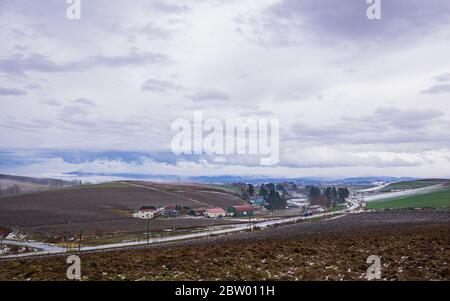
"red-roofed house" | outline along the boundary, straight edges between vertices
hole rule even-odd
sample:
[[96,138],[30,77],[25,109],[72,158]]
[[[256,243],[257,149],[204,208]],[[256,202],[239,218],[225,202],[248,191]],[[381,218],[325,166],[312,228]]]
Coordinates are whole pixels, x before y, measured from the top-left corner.
[[250,205],[237,205],[239,206],[234,206],[230,207],[227,211],[229,215],[236,217],[251,216],[253,215],[253,213],[256,209]]
[[206,216],[209,218],[216,218],[225,217],[226,215],[226,211],[224,209],[220,208],[208,208],[205,213],[205,217]]
[[157,211],[156,209],[148,208],[141,208],[139,211],[133,214],[133,217],[137,218],[146,219],[150,219],[154,218],[155,215]]

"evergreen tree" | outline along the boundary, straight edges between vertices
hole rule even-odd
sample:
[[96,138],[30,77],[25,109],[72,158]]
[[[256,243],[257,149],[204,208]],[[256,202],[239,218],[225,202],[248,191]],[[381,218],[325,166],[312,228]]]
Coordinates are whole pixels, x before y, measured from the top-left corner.
[[343,187],[345,188],[339,188],[338,191],[338,199],[339,203],[345,203],[345,201],[350,195],[350,193],[347,187]]
[[264,184],[262,184],[260,188],[260,192],[258,193],[264,198],[262,199],[267,200],[268,194],[268,192]]
[[250,196],[247,189],[243,188],[241,188],[241,198],[246,201],[249,201],[250,200]]
[[266,204],[267,209],[272,210],[282,209],[286,209],[287,204],[287,200],[284,198],[280,196],[279,191],[278,193],[275,189],[271,189],[268,195],[267,200],[267,206]]
[[250,196],[253,196],[255,191],[254,186],[252,184],[248,184],[248,191]]

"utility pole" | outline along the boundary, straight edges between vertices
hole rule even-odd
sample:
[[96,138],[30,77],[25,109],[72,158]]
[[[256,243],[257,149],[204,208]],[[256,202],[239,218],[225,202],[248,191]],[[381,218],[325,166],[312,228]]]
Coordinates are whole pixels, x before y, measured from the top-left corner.
[[71,246],[71,239],[72,235],[71,232],[69,232],[67,242],[67,251],[70,252]]
[[78,249],[79,253],[81,253],[82,238],[83,232],[84,231],[80,231],[79,242],[79,244]]
[[68,240],[67,237],[67,231],[64,235],[64,243],[66,248],[66,252],[68,252],[68,248],[67,241]]
[[178,198],[177,202],[179,206],[180,204],[181,199],[180,190],[180,178],[178,175],[177,179],[178,177]]
[[149,244],[149,229],[150,219],[148,216],[147,221],[147,244]]

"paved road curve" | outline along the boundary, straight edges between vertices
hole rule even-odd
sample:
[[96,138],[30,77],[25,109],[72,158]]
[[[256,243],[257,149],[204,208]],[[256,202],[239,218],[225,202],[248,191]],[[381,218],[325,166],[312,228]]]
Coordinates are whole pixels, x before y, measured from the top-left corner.
[[34,242],[25,242],[13,240],[4,240],[6,239],[2,240],[3,244],[10,245],[20,246],[33,248],[46,252],[63,252],[66,250],[63,248],[57,247],[57,246]]

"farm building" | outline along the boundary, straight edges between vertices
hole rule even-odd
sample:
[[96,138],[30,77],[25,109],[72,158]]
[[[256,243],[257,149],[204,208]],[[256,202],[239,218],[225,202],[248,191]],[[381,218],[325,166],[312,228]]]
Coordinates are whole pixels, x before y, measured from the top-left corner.
[[133,217],[137,218],[146,219],[150,219],[154,218],[157,211],[155,210],[157,209],[143,207],[138,211],[133,214]]
[[160,212],[159,210],[159,215],[163,217],[177,217],[179,214],[178,210],[173,209],[165,207]]
[[190,210],[189,213],[190,215],[197,216],[204,216],[206,211],[207,211],[207,208],[203,208],[203,207],[201,208],[195,208]]
[[239,217],[248,216],[252,216],[254,212],[256,209],[253,207],[249,205],[242,205],[238,206],[234,206],[230,207],[227,211],[230,216]]
[[250,201],[251,205],[255,207],[264,207],[265,205],[265,201],[262,197],[254,198],[256,197],[250,199]]
[[226,215],[226,211],[224,209],[220,208],[208,208],[205,213],[205,217],[206,216],[209,218],[216,218],[225,217]]

